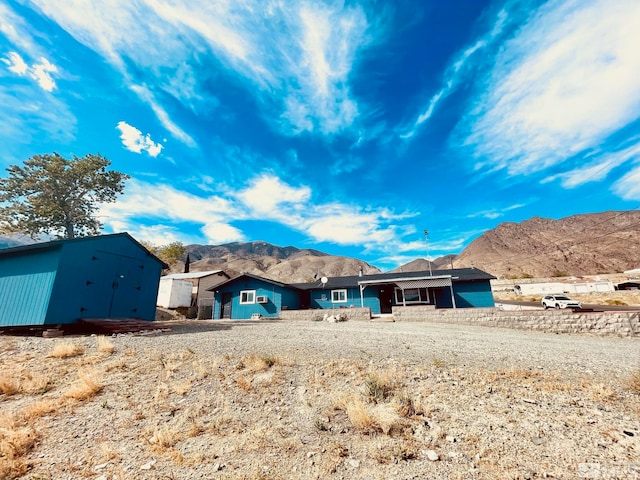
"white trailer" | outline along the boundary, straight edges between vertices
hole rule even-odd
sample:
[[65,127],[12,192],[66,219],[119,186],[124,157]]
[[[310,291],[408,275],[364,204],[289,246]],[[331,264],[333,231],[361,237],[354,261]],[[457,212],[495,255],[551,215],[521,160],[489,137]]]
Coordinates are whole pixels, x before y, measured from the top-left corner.
[[162,277],[160,280],[159,285],[157,301],[157,306],[165,308],[170,308],[187,307],[191,306],[192,298],[193,283],[191,281],[171,278]]

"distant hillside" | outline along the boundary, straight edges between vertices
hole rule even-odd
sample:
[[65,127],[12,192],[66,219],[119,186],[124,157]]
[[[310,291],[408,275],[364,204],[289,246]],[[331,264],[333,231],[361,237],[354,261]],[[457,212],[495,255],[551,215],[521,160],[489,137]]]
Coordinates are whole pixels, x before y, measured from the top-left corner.
[[486,232],[471,243],[453,262],[456,267],[474,266],[500,277],[514,278],[531,275],[537,277],[614,273],[640,267],[640,211],[612,211],[601,213],[577,215],[557,220],[535,217],[520,223],[503,223],[494,229]]
[[0,248],[6,248],[18,246],[26,244],[34,243],[34,241],[29,237],[25,235],[17,234],[19,235],[5,236],[0,235]]
[[[313,280],[314,276],[335,276],[356,275],[361,267],[365,274],[381,272],[379,269],[363,261],[347,257],[329,255],[320,251],[311,249],[300,249],[291,246],[280,247],[264,242],[257,241],[245,243],[233,243],[217,246],[193,245],[187,246],[191,271],[199,271],[220,269],[232,275],[245,272],[289,283],[299,283]],[[182,271],[183,264],[172,266],[172,272]]]

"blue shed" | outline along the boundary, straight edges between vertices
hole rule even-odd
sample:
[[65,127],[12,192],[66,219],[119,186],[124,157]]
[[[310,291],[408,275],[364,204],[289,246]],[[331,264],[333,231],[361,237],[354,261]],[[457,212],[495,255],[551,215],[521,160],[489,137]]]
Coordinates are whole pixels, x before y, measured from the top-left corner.
[[155,309],[160,275],[165,264],[127,233],[53,241],[0,249],[0,326],[31,326],[69,324],[83,318],[133,318],[151,321],[155,319]]
[[300,291],[296,288],[289,285],[265,278],[245,273],[211,288],[214,293],[213,319],[249,319],[258,314],[262,317],[271,318],[277,318],[281,309],[300,309]]

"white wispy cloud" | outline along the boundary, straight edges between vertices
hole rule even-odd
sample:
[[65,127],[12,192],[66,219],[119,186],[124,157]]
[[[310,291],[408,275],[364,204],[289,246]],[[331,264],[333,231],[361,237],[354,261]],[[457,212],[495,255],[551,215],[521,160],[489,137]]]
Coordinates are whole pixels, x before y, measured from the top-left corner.
[[16,52],[10,52],[7,58],[0,59],[7,65],[8,70],[13,72],[19,75],[25,75],[27,72],[29,67],[20,55]]
[[116,203],[103,205],[98,216],[111,231],[127,230],[133,232],[142,239],[158,242],[152,239],[152,232],[165,232],[174,225],[183,223],[200,225],[201,239],[189,238],[189,242],[217,244],[245,240],[245,236],[238,225],[247,220],[271,221],[303,234],[316,242],[327,242],[339,245],[356,245],[372,251],[390,251],[408,243],[404,241],[407,231],[397,227],[396,223],[414,215],[413,213],[395,213],[386,208],[367,208],[336,202],[323,203],[314,201],[311,189],[307,186],[291,186],[274,175],[265,174],[252,179],[246,187],[239,190],[232,190],[220,184],[216,194],[201,195],[185,192],[166,184],[151,184],[135,179],[129,181],[124,194]]
[[478,218],[495,219],[499,218],[503,216],[508,212],[514,210],[524,207],[527,204],[520,203],[492,209],[475,212],[467,216],[467,218]]
[[494,42],[501,34],[509,17],[507,9],[503,8],[496,16],[496,20],[491,29],[481,38],[477,40],[470,46],[465,48],[453,61],[445,73],[443,79],[443,85],[436,93],[432,94],[423,110],[417,117],[409,127],[404,127],[399,133],[399,137],[403,139],[410,139],[415,136],[419,129],[419,127],[430,119],[441,101],[445,99],[459,87],[460,83],[464,78],[465,69],[475,54]]
[[560,179],[564,188],[573,188],[594,181],[600,181],[606,178],[612,170],[627,162],[640,159],[640,143],[639,143],[621,150],[612,152],[608,152],[590,157],[590,161],[585,165],[567,172],[548,177],[542,182],[544,183],[558,179]]
[[152,157],[156,157],[161,152],[163,145],[152,140],[150,134],[143,135],[141,131],[135,127],[121,120],[116,127],[121,133],[120,137],[125,148],[133,152],[138,153],[145,151]]
[[640,163],[636,163],[636,165],[614,184],[613,191],[622,198],[629,200],[640,201]]
[[[68,0],[64,2],[33,0],[38,8],[80,42],[97,52],[121,72],[131,84],[135,84],[127,66],[130,62],[156,77],[147,86],[147,92],[162,90],[191,108],[205,96],[199,77],[202,55],[214,55],[229,74],[240,77],[247,90],[257,97],[264,108],[263,116],[277,128],[291,134],[308,131],[332,134],[349,128],[358,118],[359,109],[349,87],[349,80],[358,54],[379,32],[371,30],[367,14],[362,6],[331,0],[324,2],[307,1],[290,3],[272,1],[248,0],[241,2],[213,2],[202,0],[180,3],[155,0],[136,1],[112,0],[107,16],[90,0]],[[188,141],[176,124],[171,125],[167,111],[142,90],[134,90],[153,110],[165,127],[184,141]],[[162,42],[158,41],[156,32],[162,32]],[[274,100],[280,114],[273,111]]]
[[0,59],[7,65],[8,70],[21,76],[27,75],[35,81],[44,91],[51,92],[57,86],[52,75],[58,72],[57,67],[44,57],[40,57],[39,61],[29,66],[17,52],[10,52],[7,58]]
[[[102,205],[98,218],[112,231],[130,231],[143,240],[153,240],[142,235],[146,232],[162,230],[183,222],[199,224],[204,237],[196,240],[192,237],[185,238],[184,233],[180,235],[180,241],[204,241],[215,244],[244,240],[244,236],[240,230],[230,224],[233,221],[247,217],[234,201],[218,195],[200,196],[185,192],[166,184],[152,184],[131,178],[127,183],[124,195],[115,203]],[[171,242],[154,240],[154,243],[166,244]],[[156,230],[148,230],[151,226]],[[177,239],[177,235],[169,238]]]
[[[554,0],[543,5],[529,21],[519,29],[514,38],[504,44],[494,61],[496,65],[487,79],[481,94],[470,102],[472,107],[459,127],[465,145],[476,160],[476,169],[506,169],[510,175],[528,174],[561,164],[571,158],[603,145],[611,135],[637,119],[640,105],[640,58],[634,45],[640,44],[640,3],[634,0],[588,0],[582,1]],[[579,181],[574,176],[568,183]]]

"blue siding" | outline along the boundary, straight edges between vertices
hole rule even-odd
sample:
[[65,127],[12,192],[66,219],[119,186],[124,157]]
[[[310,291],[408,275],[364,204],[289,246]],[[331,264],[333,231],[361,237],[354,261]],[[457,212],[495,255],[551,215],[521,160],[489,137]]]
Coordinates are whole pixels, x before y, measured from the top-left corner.
[[456,304],[457,308],[465,308],[474,307],[478,308],[485,307],[494,307],[495,305],[489,281],[475,281],[477,282],[455,283],[454,285],[454,289]]
[[7,326],[70,324],[81,318],[135,318],[147,320],[155,320],[155,306],[162,264],[127,234],[116,234],[98,237],[91,237],[29,247],[13,252],[0,252],[0,325]]
[[[300,302],[299,295],[295,290],[248,277],[241,277],[236,281],[230,282],[222,286],[215,293],[215,301],[213,315],[215,319],[220,319],[221,315],[221,304],[222,294],[230,292],[233,296],[231,308],[231,319],[250,319],[253,314],[259,314],[267,318],[277,318],[283,305],[289,309],[295,309],[299,308]],[[240,292],[245,290],[255,290],[256,296],[266,296],[269,301],[266,303],[240,304]]]
[[31,255],[27,260],[17,256],[8,257],[0,260],[0,326],[20,326],[43,325],[55,279],[59,255],[59,250],[50,250]]
[[[320,289],[311,291],[311,308],[320,309],[330,309],[356,307],[357,308],[361,307],[360,288],[346,288],[347,292],[347,302],[331,302],[332,296],[331,290],[345,290],[340,288],[332,289]],[[380,304],[377,289],[371,288],[366,288],[363,293],[364,307],[370,307],[372,314],[380,314]]]
[[72,323],[80,318],[135,318],[147,320],[155,320],[155,306],[162,265],[126,236],[106,236],[97,238],[92,241],[66,243],[63,249],[58,276],[54,289],[46,324]]

